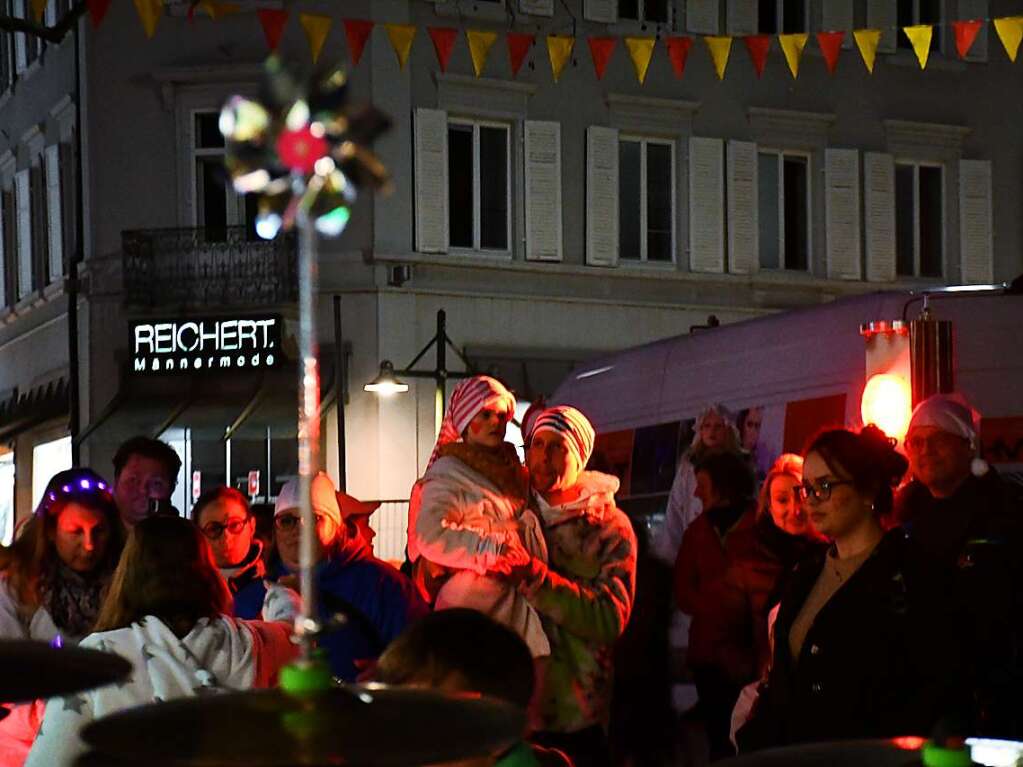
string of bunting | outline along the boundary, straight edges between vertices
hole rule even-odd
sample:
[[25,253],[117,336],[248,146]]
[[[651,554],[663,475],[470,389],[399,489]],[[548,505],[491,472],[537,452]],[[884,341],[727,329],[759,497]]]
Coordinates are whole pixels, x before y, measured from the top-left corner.
[[[612,36],[591,36],[586,38],[596,77],[602,80],[620,39],[629,55],[638,81],[644,83],[659,40],[663,43],[676,78],[682,78],[695,39],[702,39],[719,79],[724,79],[735,39],[743,43],[758,78],[762,76],[775,38],[792,77],[797,79],[805,49],[810,39],[810,33],[784,34],[730,35]],[[1023,15],[994,18],[949,21],[959,59],[966,59],[984,25],[991,22],[1009,60],[1015,63],[1023,37]],[[319,59],[334,22],[331,16],[301,12],[298,19],[308,42],[314,63]],[[464,33],[476,78],[481,77],[499,33],[495,31],[468,29]],[[549,33],[545,41],[553,80],[558,82],[575,49],[576,37]],[[341,19],[352,66],[357,66],[376,23],[361,19]],[[403,70],[410,56],[419,28],[406,24],[381,24]],[[936,23],[890,28],[903,33],[909,41],[922,70],[927,66]],[[848,32],[838,30],[817,32],[813,36],[830,75],[835,73]],[[884,28],[853,29],[852,36],[866,71],[872,75]],[[441,71],[445,71],[461,33],[454,27],[426,27]],[[257,13],[270,52],[277,49],[290,15],[289,10],[259,9]],[[504,32],[512,75],[516,76],[537,39],[532,33]],[[153,37],[163,10],[163,0],[132,0],[147,38]],[[217,0],[199,0],[189,8],[189,21],[200,11],[214,21],[239,12],[239,4]],[[112,0],[86,0],[94,26],[100,25]],[[34,14],[42,16],[47,0],[31,0]]]

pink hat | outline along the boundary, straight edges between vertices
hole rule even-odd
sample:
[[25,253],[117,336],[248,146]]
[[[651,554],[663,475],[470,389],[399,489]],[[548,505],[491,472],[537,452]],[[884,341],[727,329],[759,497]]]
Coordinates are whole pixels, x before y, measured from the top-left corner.
[[489,376],[479,375],[462,381],[453,391],[448,408],[443,419],[438,437],[428,465],[432,465],[438,456],[440,448],[447,444],[457,442],[468,425],[477,414],[488,407],[508,414],[509,418],[513,415],[516,402],[514,397],[503,384]]
[[336,496],[341,512],[341,516],[346,519],[359,516],[368,516],[375,512],[382,503],[378,501],[374,502],[364,502],[342,491],[337,491]]

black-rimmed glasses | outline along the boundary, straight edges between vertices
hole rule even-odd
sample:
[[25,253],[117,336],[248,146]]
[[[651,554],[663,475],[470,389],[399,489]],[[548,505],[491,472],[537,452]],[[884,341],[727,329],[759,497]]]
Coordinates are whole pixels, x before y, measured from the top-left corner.
[[800,499],[804,501],[824,502],[830,499],[833,488],[842,485],[850,485],[854,483],[850,480],[831,480],[825,479],[819,481],[815,484],[804,480],[797,488],[797,492]]
[[239,534],[248,522],[248,518],[242,519],[234,519],[224,524],[216,522],[210,522],[200,528],[203,534],[210,540],[216,540],[223,536],[224,532],[227,531],[234,535]]

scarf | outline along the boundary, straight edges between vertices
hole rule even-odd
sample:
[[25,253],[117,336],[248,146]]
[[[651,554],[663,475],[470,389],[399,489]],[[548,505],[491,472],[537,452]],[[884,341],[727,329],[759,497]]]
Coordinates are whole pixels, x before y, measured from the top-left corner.
[[492,449],[464,442],[455,442],[439,447],[437,457],[452,456],[493,483],[502,493],[518,502],[524,503],[528,497],[528,473],[521,463],[514,446],[506,442],[500,448]]
[[67,638],[80,638],[89,634],[98,616],[105,587],[109,579],[97,575],[85,576],[71,569],[60,560],[45,568],[39,584],[40,603],[47,611],[56,625]]

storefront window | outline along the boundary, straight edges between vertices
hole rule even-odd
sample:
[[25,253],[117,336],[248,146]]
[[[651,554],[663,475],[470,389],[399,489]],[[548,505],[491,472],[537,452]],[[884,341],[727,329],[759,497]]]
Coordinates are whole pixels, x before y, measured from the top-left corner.
[[36,508],[42,498],[49,480],[58,472],[72,468],[72,452],[71,437],[67,436],[48,442],[41,443],[34,446],[32,462],[32,509]]
[[14,482],[15,471],[14,452],[8,452],[0,456],[0,545],[9,546],[13,541],[15,517],[14,496],[15,487]]

